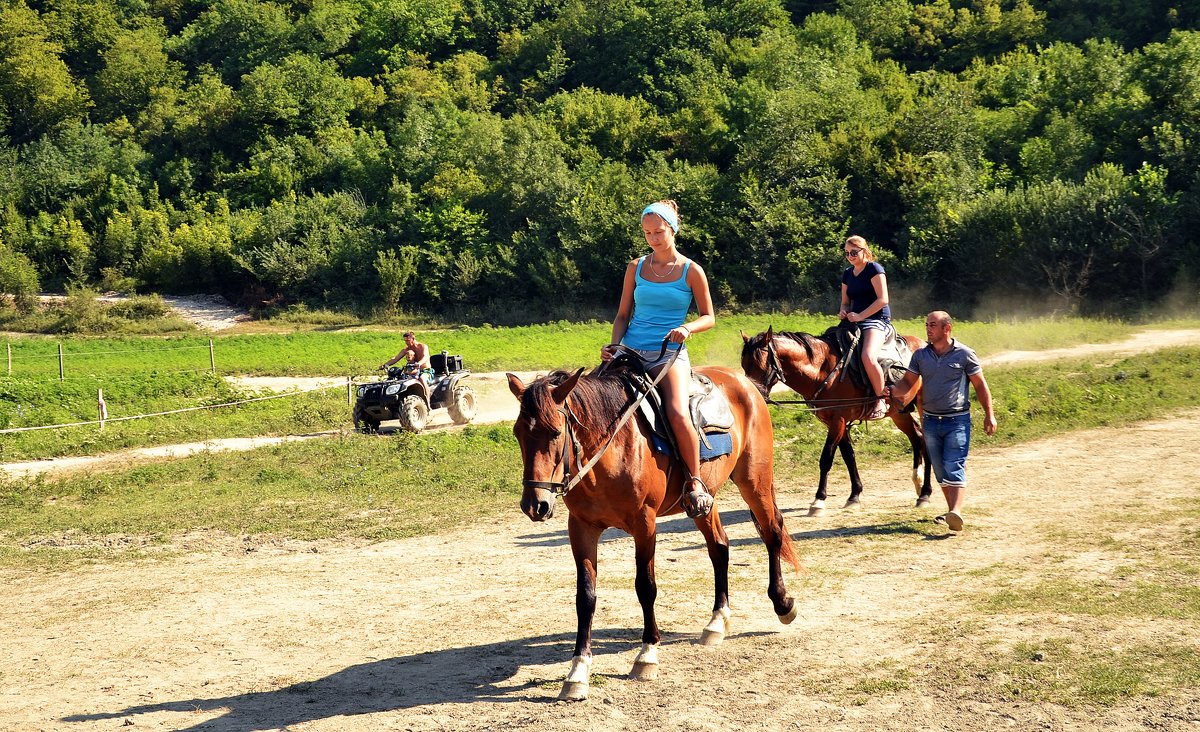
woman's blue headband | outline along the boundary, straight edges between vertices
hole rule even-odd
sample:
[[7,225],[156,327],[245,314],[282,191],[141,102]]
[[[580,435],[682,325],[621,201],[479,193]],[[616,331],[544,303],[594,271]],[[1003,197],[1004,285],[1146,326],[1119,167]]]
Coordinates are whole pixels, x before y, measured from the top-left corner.
[[642,213],[642,218],[649,214],[655,214],[659,216],[672,228],[673,232],[678,233],[679,229],[679,224],[676,212],[664,204],[656,202],[645,207]]

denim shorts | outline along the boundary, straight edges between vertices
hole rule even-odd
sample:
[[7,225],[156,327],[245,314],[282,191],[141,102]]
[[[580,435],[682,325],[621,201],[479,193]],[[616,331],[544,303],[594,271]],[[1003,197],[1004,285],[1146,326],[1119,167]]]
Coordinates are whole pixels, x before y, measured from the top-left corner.
[[971,432],[971,418],[969,413],[955,416],[941,417],[924,413],[922,420],[924,439],[933,471],[939,484],[943,486],[966,486],[965,463],[968,455]]
[[[674,355],[676,348],[676,344],[669,344],[666,351],[660,359],[661,348],[651,350],[631,349],[644,359],[647,372],[653,372],[661,366],[669,362]],[[681,365],[690,370],[690,360],[686,344],[680,348],[679,356],[675,359],[675,366]]]
[[858,323],[860,330],[879,330],[887,334],[892,328],[890,321],[877,318],[869,318]]

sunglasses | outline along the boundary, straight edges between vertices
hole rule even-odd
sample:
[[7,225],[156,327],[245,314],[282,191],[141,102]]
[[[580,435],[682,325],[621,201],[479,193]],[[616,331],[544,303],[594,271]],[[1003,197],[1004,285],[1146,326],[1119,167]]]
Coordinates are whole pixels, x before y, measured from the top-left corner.
[[844,251],[847,257],[856,257],[860,255],[863,251],[863,249],[853,249]]

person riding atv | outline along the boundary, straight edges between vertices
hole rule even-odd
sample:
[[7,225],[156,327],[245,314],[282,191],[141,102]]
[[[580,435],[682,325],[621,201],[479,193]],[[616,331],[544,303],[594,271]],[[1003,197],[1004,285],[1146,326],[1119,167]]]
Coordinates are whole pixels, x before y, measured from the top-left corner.
[[416,375],[422,374],[427,384],[432,384],[434,380],[434,372],[431,366],[431,359],[429,347],[416,339],[415,334],[411,331],[407,331],[402,335],[407,347],[392,358],[380,365],[377,370],[383,370],[387,369],[403,358],[405,364],[402,368],[406,374]]
[[431,411],[445,408],[454,424],[465,424],[474,418],[476,410],[476,395],[470,387],[459,382],[471,373],[463,367],[461,356],[451,355],[444,351],[430,359],[430,368],[421,368],[418,362],[407,363],[400,367],[384,365],[388,372],[386,380],[359,385],[357,392],[357,399],[353,412],[355,429],[365,432],[376,432],[384,420],[399,420],[401,427],[408,432],[420,432],[425,426]]

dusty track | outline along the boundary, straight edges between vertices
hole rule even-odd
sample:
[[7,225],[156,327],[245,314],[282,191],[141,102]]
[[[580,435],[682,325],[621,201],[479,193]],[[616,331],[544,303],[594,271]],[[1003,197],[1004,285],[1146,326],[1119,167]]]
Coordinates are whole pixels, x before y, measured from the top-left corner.
[[935,694],[919,683],[893,693],[853,694],[853,683],[900,669],[954,668],[954,659],[1052,636],[1110,637],[1117,647],[1142,643],[1195,643],[1194,628],[1184,623],[1060,617],[1010,625],[996,623],[971,604],[992,590],[994,566],[1090,574],[1107,570],[1095,557],[1057,558],[1054,536],[1068,526],[1080,531],[1116,506],[1145,515],[1144,532],[1173,523],[1160,509],[1195,493],[1183,480],[1164,484],[1148,476],[1144,466],[1172,462],[1179,474],[1200,475],[1200,412],[1123,431],[1119,442],[1098,430],[1004,450],[980,450],[972,459],[968,530],[956,538],[912,535],[904,551],[882,550],[878,541],[893,534],[911,510],[912,490],[903,471],[867,472],[867,507],[818,519],[802,517],[808,487],[785,486],[780,502],[810,574],[786,577],[802,614],[793,626],[779,626],[765,597],[766,561],[740,499],[726,491],[718,500],[733,546],[734,633],[721,647],[704,649],[695,643],[711,603],[710,569],[696,531],[682,518],[660,523],[658,617],[665,632],[659,681],[639,684],[624,679],[638,644],[640,615],[633,591],[631,542],[615,535],[602,545],[595,687],[586,704],[553,703],[571,651],[574,582],[563,521],[534,525],[517,513],[450,534],[359,547],[325,543],[272,545],[204,533],[180,538],[181,557],[95,566],[45,574],[4,570],[0,646],[0,728],[7,730],[346,730],[726,730],[757,729],[887,730],[1195,730],[1200,720],[1197,694],[1141,699],[1102,711],[1002,700],[989,679],[967,678]]

